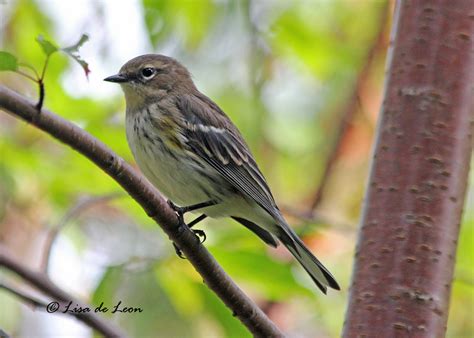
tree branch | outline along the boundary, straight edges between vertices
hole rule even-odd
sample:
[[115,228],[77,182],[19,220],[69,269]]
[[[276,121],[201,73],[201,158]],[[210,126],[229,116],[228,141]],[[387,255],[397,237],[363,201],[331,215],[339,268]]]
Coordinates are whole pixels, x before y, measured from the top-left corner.
[[10,334],[9,336],[5,331],[0,328],[0,338],[10,338]]
[[[52,282],[51,282],[45,274],[33,271],[27,268],[13,258],[11,254],[2,246],[0,244],[0,266],[3,266],[12,271],[30,283],[43,292],[51,297],[56,301],[63,303],[68,303],[71,301],[75,304],[82,304]],[[107,337],[125,337],[124,333],[110,323],[106,322],[104,319],[93,312],[86,313],[69,313],[90,327],[96,330]],[[41,307],[46,308],[42,302],[29,297],[22,293],[18,292],[12,292],[17,296],[25,300],[28,304],[32,304],[37,307]],[[85,306],[80,307],[85,308]]]
[[276,337],[283,336],[282,332],[268,318],[258,306],[247,296],[240,289],[217,263],[193,232],[187,228],[179,227],[177,216],[156,189],[121,158],[113,152],[104,144],[77,126],[44,108],[39,114],[33,103],[4,86],[0,86],[0,106],[12,115],[25,120],[81,153],[93,162],[123,187],[133,199],[137,201],[148,215],[158,223],[170,238],[183,252],[188,260],[202,277],[207,286],[214,291],[239,319],[255,336]]
[[310,217],[322,200],[324,192],[329,181],[329,177],[334,166],[340,154],[340,149],[343,144],[345,137],[354,118],[359,109],[359,98],[361,90],[369,77],[373,60],[379,53],[385,51],[385,38],[388,27],[389,7],[389,1],[386,1],[380,11],[378,22],[378,29],[372,45],[369,50],[363,66],[356,80],[352,94],[339,115],[340,116],[339,129],[337,130],[335,138],[331,148],[318,186],[310,203],[310,206],[306,216]]
[[295,218],[301,222],[298,227],[298,234],[303,234],[314,227],[315,223],[323,224],[323,228],[328,226],[332,229],[347,232],[354,232],[356,228],[355,225],[348,222],[339,221],[331,218],[315,211],[310,215],[309,215],[307,211],[300,210],[284,204],[279,206],[281,211],[285,214],[291,217]]
[[15,287],[4,281],[0,281],[0,289],[3,289],[14,295],[18,298],[27,303],[34,309],[36,309],[45,310],[48,304],[30,295],[26,294],[26,293],[15,288]]
[[55,241],[60,232],[68,222],[86,209],[101,203],[109,201],[118,197],[123,194],[117,193],[112,193],[102,196],[97,196],[86,198],[85,200],[79,201],[70,209],[67,212],[55,226],[50,229],[46,238],[45,245],[43,250],[43,254],[41,262],[41,271],[47,273],[48,269],[51,252]]

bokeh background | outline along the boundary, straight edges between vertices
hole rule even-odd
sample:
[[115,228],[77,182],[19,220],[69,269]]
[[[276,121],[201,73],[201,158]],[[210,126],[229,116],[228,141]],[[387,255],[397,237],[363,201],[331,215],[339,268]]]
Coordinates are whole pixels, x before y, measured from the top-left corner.
[[[45,57],[35,39],[40,33],[62,46],[73,45],[84,32],[91,38],[81,49],[81,56],[90,64],[91,74],[87,80],[80,66],[58,53],[51,58],[46,77],[46,107],[87,130],[133,164],[124,133],[124,100],[119,87],[101,80],[115,73],[128,59],[144,53],[160,53],[175,57],[189,68],[199,89],[216,101],[242,131],[289,222],[341,283],[342,291],[322,295],[284,249],[271,249],[244,228],[229,220],[210,220],[199,226],[207,232],[206,246],[237,283],[249,294],[290,337],[338,337],[342,329],[358,222],[369,165],[371,145],[380,106],[393,3],[380,0],[257,0],[168,0],[94,0],[72,1],[50,0],[0,0],[0,49],[14,53],[20,60],[41,69]],[[140,307],[142,314],[106,314],[133,337],[245,337],[250,335],[206,286],[190,265],[176,256],[169,240],[132,199],[123,194],[116,183],[80,155],[32,127],[0,111],[0,241],[29,267],[46,270],[53,281],[88,303]],[[461,231],[447,337],[468,337],[473,334],[474,292],[474,225],[473,190],[470,186]],[[91,337],[92,331],[72,318],[32,309],[4,290],[0,290],[0,327],[15,336],[58,336]],[[0,73],[0,83],[36,99],[36,85],[13,73]],[[3,269],[1,278],[23,291],[42,297]]]

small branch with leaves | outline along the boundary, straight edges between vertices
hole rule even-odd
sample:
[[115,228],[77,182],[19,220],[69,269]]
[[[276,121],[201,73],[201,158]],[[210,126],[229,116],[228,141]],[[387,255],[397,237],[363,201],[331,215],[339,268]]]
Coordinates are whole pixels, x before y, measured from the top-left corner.
[[[87,35],[83,34],[77,43],[71,46],[62,48],[57,47],[54,43],[46,39],[41,35],[38,36],[36,40],[41,47],[46,57],[44,64],[40,73],[32,66],[26,63],[19,62],[16,56],[6,51],[0,51],[0,71],[12,71],[38,84],[39,97],[36,106],[38,112],[40,112],[44,102],[45,94],[44,79],[51,56],[57,52],[62,52],[69,56],[81,65],[87,78],[90,71],[88,63],[83,60],[78,53],[80,47],[89,39]],[[25,70],[29,70],[30,74],[25,72]]]

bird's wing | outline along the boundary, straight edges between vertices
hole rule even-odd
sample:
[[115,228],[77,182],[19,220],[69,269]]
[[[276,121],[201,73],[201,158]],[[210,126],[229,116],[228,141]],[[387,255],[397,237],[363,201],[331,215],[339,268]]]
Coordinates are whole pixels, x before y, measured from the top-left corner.
[[279,219],[279,212],[271,192],[250,151],[236,128],[218,106],[208,98],[202,95],[188,95],[180,97],[177,102],[178,109],[186,116],[183,123],[183,133],[191,150],[198,155],[239,191],[253,200],[273,217]]

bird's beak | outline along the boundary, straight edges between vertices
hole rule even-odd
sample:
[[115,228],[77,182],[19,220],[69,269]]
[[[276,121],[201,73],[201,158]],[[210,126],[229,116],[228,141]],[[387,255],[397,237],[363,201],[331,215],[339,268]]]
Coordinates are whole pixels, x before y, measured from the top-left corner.
[[103,80],[105,81],[117,83],[124,83],[129,81],[129,78],[126,76],[122,74],[115,74],[117,75],[113,75],[106,78]]

